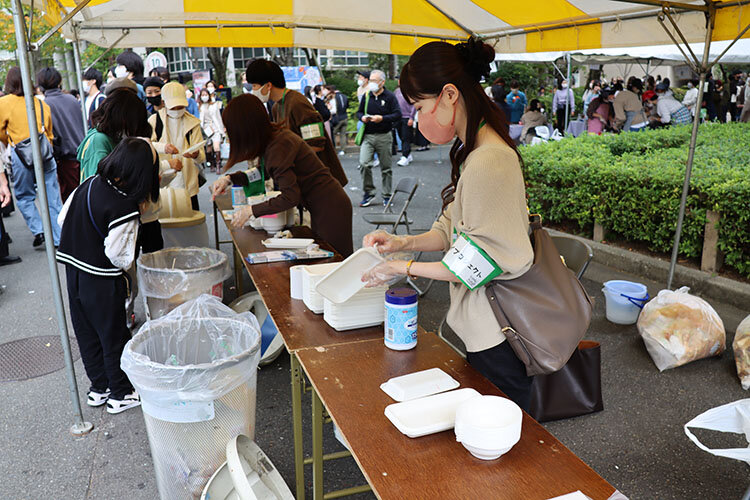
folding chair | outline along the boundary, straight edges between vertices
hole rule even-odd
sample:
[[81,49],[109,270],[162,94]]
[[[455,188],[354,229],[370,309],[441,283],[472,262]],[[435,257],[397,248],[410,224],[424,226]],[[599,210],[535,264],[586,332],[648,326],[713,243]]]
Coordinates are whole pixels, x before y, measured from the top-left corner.
[[[399,225],[405,225],[407,234],[411,234],[410,229],[410,225],[414,222],[408,218],[407,209],[415,193],[418,186],[418,182],[417,178],[407,177],[399,180],[391,197],[385,207],[383,213],[371,213],[363,215],[363,219],[370,224],[375,225],[377,230],[382,226],[392,225],[392,233],[396,234]],[[403,205],[397,213],[393,211],[397,198],[404,198]]]
[[582,240],[568,236],[558,235],[552,235],[551,238],[561,256],[562,256],[567,267],[575,273],[578,279],[581,279],[593,257],[593,252],[591,247]]

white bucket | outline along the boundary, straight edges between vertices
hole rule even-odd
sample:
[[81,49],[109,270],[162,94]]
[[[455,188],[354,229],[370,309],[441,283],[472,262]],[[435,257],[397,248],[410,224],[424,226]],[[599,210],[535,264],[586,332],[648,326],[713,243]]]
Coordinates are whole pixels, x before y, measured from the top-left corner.
[[649,297],[646,286],[642,284],[623,280],[612,280],[604,283],[604,287],[602,290],[606,299],[606,318],[613,323],[627,325],[634,324],[637,320],[641,310],[650,297]]

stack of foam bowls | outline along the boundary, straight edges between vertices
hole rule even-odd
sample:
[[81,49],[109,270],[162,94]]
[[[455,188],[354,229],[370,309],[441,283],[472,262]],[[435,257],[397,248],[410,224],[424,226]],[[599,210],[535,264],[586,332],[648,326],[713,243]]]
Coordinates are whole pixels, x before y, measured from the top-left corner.
[[302,299],[306,306],[315,314],[320,314],[324,312],[324,298],[316,291],[316,287],[319,281],[331,271],[337,268],[342,263],[326,263],[328,264],[307,265],[302,268]]
[[[264,202],[266,199],[265,195],[257,195],[248,197],[247,202],[248,205],[256,205]],[[254,229],[259,230],[263,229],[263,224],[261,218],[252,218],[250,221],[250,226]]]
[[602,291],[606,299],[606,318],[611,322],[618,324],[628,325],[636,323],[641,310],[649,298],[646,286],[639,283],[621,280],[612,280],[604,283],[604,287]]
[[522,420],[522,411],[513,401],[499,396],[478,396],[463,403],[457,408],[454,428],[457,440],[475,457],[484,460],[493,460],[508,452],[520,439]]
[[[283,229],[289,225],[289,221],[290,217],[294,222],[294,214],[295,208],[292,208],[279,213],[261,217],[261,224],[263,229],[270,233],[275,233]],[[280,195],[281,191],[268,191],[265,196],[266,201]],[[290,216],[290,211],[292,215]]]
[[327,299],[324,300],[324,320],[337,331],[342,331],[379,325],[383,323],[385,314],[384,299],[387,287],[363,288],[349,299],[341,304],[337,304]]

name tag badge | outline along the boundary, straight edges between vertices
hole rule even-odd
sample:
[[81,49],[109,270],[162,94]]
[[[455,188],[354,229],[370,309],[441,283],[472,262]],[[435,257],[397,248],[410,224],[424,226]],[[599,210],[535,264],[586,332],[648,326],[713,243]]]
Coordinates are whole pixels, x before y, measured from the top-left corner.
[[252,169],[245,171],[245,173],[247,177],[249,182],[251,183],[262,180],[261,174],[258,168],[252,168]]
[[314,123],[300,126],[301,137],[305,140],[309,140],[319,138],[324,136],[324,126],[322,122],[317,122],[319,123]]
[[443,265],[447,267],[470,291],[482,286],[502,273],[502,269],[477,245],[465,234],[461,233],[457,238],[442,260]]

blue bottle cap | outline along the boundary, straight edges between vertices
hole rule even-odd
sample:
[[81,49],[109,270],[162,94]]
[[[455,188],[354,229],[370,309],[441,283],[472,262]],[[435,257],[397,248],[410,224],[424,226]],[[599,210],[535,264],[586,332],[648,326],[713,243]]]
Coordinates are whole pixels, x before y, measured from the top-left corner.
[[402,288],[391,288],[386,293],[386,302],[390,304],[399,305],[408,305],[417,303],[418,295],[416,291],[411,288],[400,287]]

